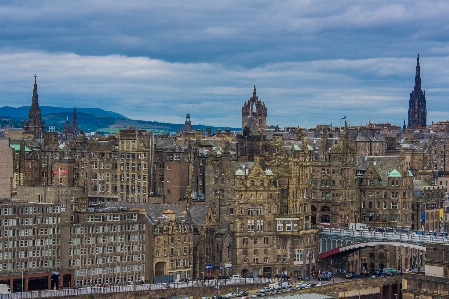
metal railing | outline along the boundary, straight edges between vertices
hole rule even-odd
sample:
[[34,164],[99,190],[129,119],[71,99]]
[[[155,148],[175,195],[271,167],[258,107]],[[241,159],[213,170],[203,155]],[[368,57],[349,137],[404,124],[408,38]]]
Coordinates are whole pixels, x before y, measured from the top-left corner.
[[275,280],[274,279],[264,278],[240,278],[238,279],[225,279],[200,281],[178,282],[151,284],[139,284],[123,286],[86,287],[73,289],[49,290],[44,290],[24,292],[17,292],[9,294],[0,294],[0,299],[11,299],[34,298],[59,297],[95,294],[101,294],[127,292],[144,291],[173,288],[186,288],[210,286],[223,285],[240,285],[260,283],[269,283]]

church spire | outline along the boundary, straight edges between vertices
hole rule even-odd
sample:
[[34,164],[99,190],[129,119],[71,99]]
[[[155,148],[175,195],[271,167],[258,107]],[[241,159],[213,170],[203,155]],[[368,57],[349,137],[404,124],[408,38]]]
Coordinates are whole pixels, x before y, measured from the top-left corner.
[[421,88],[421,83],[420,70],[419,55],[418,53],[417,60],[416,70],[415,81],[415,89],[420,90]]
[[415,129],[426,126],[427,111],[426,106],[426,99],[425,92],[422,90],[421,83],[420,69],[419,54],[418,54],[417,58],[415,80],[415,85],[413,90],[410,94],[409,106],[408,113],[408,128]]
[[30,108],[39,108],[38,100],[37,83],[37,76],[35,73],[34,78],[34,84],[32,100],[32,107]]

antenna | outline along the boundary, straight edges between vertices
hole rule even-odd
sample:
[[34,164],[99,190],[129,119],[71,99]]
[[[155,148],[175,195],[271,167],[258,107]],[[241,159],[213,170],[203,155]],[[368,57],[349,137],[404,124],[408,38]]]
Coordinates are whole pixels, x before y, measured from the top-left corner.
[[341,114],[342,110],[342,98],[340,98],[340,118],[339,133],[341,130],[341,122],[342,118]]

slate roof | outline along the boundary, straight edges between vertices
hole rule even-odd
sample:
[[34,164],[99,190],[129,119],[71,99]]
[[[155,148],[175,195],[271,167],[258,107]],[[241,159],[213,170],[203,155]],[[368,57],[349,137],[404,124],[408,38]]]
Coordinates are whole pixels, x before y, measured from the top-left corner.
[[[176,217],[184,217],[181,212],[185,211],[185,204],[165,204],[143,203],[129,203],[125,202],[115,203],[110,203],[108,202],[104,204],[107,207],[117,207],[115,206],[129,207],[144,208],[147,214],[151,219],[155,220],[163,215],[165,210],[171,210],[175,212]],[[191,205],[189,208],[185,217],[187,223],[192,223],[195,225],[199,226],[204,223],[207,212],[208,207],[203,205]]]

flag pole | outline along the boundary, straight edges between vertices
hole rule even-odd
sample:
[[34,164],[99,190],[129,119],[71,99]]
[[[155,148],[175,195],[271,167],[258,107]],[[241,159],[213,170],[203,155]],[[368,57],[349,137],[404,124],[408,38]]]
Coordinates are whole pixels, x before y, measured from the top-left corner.
[[342,98],[340,98],[340,119],[339,132],[340,134],[341,128],[341,124],[342,116],[341,118],[342,106]]

